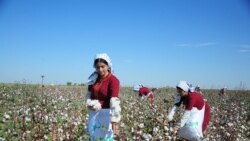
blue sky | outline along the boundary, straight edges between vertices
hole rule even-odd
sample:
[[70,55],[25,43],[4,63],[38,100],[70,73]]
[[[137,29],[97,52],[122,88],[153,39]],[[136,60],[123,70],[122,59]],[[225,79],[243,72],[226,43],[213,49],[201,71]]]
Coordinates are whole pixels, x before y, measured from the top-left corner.
[[250,88],[250,2],[245,0],[150,0],[70,0],[0,0],[0,82],[12,82],[25,80],[32,83],[41,83],[41,74],[45,74],[45,83],[64,84],[68,81],[79,83],[84,83],[89,75],[94,69],[92,65],[95,54],[104,52],[109,54],[113,62],[115,73],[123,86],[129,86],[140,83],[150,87],[155,87],[175,86],[179,80],[186,80],[195,85],[199,84],[202,88],[219,88],[225,86],[232,88],[238,88],[241,82],[245,88]]

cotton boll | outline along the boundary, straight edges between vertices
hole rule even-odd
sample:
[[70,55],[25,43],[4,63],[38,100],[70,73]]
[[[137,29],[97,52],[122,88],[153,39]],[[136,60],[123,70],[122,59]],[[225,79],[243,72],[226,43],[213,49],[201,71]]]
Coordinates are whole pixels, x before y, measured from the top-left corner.
[[8,120],[9,118],[10,120],[10,117],[7,113],[6,115],[6,111],[4,114],[4,118]]
[[169,128],[166,126],[164,126],[164,129],[165,131],[169,131]]
[[173,128],[171,126],[170,128],[170,132],[173,132]]
[[133,134],[134,132],[134,128],[132,126],[131,131]]
[[171,136],[167,136],[167,139],[170,140],[173,138]]
[[46,135],[44,135],[44,139],[47,140],[48,140],[48,136]]
[[26,117],[25,116],[25,121],[28,122],[32,121],[31,120],[30,118]]
[[125,127],[125,124],[122,122],[120,126],[121,128]]
[[164,138],[161,136],[159,136],[158,139],[161,140]]
[[228,126],[231,127],[233,126],[233,123],[229,122],[231,123],[228,123]]
[[142,130],[140,130],[136,132],[138,133],[136,134],[141,135],[142,134]]
[[141,129],[144,128],[144,124],[142,123],[140,124],[139,125],[140,130]]

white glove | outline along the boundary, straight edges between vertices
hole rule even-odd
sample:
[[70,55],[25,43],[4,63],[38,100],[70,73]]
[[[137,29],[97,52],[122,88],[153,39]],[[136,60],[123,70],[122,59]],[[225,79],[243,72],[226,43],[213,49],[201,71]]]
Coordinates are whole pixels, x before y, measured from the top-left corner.
[[176,112],[178,109],[177,105],[176,107],[175,105],[170,111],[167,116],[168,120],[171,121],[173,120],[173,117]]
[[112,97],[110,101],[111,116],[111,122],[119,122],[121,119],[121,111],[120,102],[119,98],[115,97]]

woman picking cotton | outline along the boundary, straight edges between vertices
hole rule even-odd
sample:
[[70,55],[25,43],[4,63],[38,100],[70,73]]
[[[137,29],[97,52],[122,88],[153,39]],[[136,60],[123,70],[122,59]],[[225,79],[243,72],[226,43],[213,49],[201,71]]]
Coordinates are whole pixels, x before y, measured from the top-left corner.
[[154,91],[158,89],[156,88],[150,89],[147,87],[142,86],[144,85],[135,85],[133,88],[133,89],[136,93],[137,91],[141,100],[145,100],[143,99],[146,98],[149,100],[150,104],[150,108],[153,108],[154,104]]
[[107,54],[103,53],[101,54],[97,54],[94,60],[94,64],[95,72],[91,74],[88,80],[88,91],[86,97],[86,103],[89,113],[89,117],[87,125],[87,130],[90,135],[90,140],[93,141],[97,140],[108,141],[112,141],[115,135],[119,134],[119,123],[121,119],[121,112],[119,96],[120,82],[112,72],[112,65],[111,60]]
[[205,102],[201,95],[195,92],[192,92],[188,89],[190,88],[187,82],[185,81],[180,81],[177,85],[176,87],[178,95],[176,97],[176,101],[174,106],[169,113],[167,117],[168,117],[168,121],[172,120],[175,113],[178,109],[178,107],[182,104],[182,102],[185,107],[185,111],[179,122],[175,125],[174,130],[178,132],[176,133],[181,137],[185,139],[194,141],[198,141],[202,139],[205,132],[210,119],[210,108],[207,102]]

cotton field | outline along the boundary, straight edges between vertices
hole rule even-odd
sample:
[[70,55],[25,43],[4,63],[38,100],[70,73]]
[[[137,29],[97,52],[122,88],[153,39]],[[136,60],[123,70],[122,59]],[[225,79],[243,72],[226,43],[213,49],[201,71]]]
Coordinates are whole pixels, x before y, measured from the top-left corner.
[[[86,126],[86,121],[88,120],[87,111],[84,101],[85,101],[84,95],[86,92],[86,86],[48,86],[42,87],[39,85],[15,84],[0,84],[0,141],[5,140],[22,140],[26,141],[35,140],[63,141],[70,140],[90,140],[85,130]],[[155,104],[154,108],[150,109],[147,99],[141,100],[138,98],[138,94],[132,91],[133,88],[123,87],[120,94],[122,111],[122,120],[120,124],[120,134],[115,139],[123,141],[129,140],[148,141],[181,140],[173,131],[173,124],[180,118],[177,114],[174,121],[169,123],[165,121],[167,113],[174,103],[175,89],[171,88],[160,88],[155,93]],[[218,90],[203,90],[203,97],[207,100],[211,107],[212,117],[211,121],[207,130],[206,140],[209,141],[239,141],[250,140],[250,91],[243,90],[237,91],[228,91],[228,95],[222,98],[218,96]],[[182,109],[178,112],[182,113]]]

